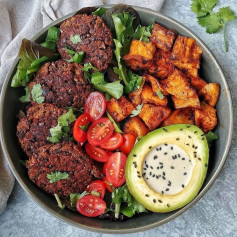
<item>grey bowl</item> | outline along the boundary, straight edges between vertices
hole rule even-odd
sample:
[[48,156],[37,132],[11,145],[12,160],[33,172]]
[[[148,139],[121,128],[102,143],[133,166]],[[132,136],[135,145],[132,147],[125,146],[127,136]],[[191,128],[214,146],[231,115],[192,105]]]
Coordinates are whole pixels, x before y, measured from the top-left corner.
[[[125,222],[113,222],[85,217],[66,209],[61,210],[57,205],[55,199],[41,190],[29,180],[26,169],[19,162],[20,159],[27,159],[18,144],[16,133],[17,120],[16,116],[23,106],[19,101],[19,96],[23,94],[23,89],[10,88],[11,79],[15,72],[18,61],[18,58],[11,68],[3,86],[1,97],[0,113],[1,117],[1,121],[0,125],[2,146],[6,157],[13,173],[18,181],[26,192],[43,208],[54,216],[67,223],[77,227],[96,232],[109,233],[128,233],[142,231],[156,227],[174,219],[186,211],[196,203],[207,191],[216,179],[225,162],[231,142],[233,126],[233,112],[230,92],[226,80],[220,67],[213,55],[204,43],[186,27],[174,20],[149,9],[134,7],[138,12],[142,20],[142,24],[147,25],[155,21],[168,28],[176,30],[179,34],[195,38],[198,44],[202,47],[203,51],[201,67],[200,73],[203,78],[209,82],[217,82],[221,85],[220,97],[216,107],[219,121],[217,128],[214,131],[220,136],[212,148],[210,156],[210,162],[206,179],[201,190],[194,200],[181,209],[168,213],[163,214],[155,213],[137,216]],[[73,15],[73,13],[54,22],[42,30],[32,39],[40,43],[45,39],[46,33],[49,27],[54,25],[58,26],[63,20]],[[112,7],[109,4],[107,7]]]

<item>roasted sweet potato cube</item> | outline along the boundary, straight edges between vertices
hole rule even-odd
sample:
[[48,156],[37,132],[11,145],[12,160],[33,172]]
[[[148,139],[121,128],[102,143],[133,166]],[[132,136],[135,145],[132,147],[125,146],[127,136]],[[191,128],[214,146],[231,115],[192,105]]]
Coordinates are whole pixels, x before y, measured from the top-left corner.
[[144,85],[142,91],[141,97],[142,99],[142,103],[144,104],[148,104],[146,103],[157,105],[166,106],[168,102],[167,97],[163,96],[163,98],[160,98],[157,94],[152,91],[151,87],[147,86],[149,85]]
[[198,91],[202,89],[207,83],[207,82],[202,79],[201,78],[197,76],[198,77],[189,76],[189,79],[190,77],[192,87]]
[[131,114],[132,110],[136,109],[135,108],[134,105],[123,96],[121,98],[117,100],[115,98],[111,98],[108,102],[107,100],[107,109],[109,113],[116,122],[120,122],[121,121]]
[[200,102],[198,97],[197,94],[195,94],[191,97],[189,97],[185,99],[181,99],[174,96],[172,96],[172,99],[174,103],[174,106],[176,109],[189,107],[198,108],[200,107]]
[[163,51],[165,50],[158,49],[155,53],[153,60],[153,63],[149,69],[147,70],[149,74],[151,74],[158,78],[163,79],[167,78],[173,71],[175,67],[174,66],[174,65],[170,59],[171,52],[170,54],[169,50],[168,52]]
[[160,82],[159,84],[159,80],[152,76],[147,74],[144,74],[143,77],[143,79],[151,85],[152,89],[153,92],[156,93],[158,92],[156,91],[161,91],[163,95],[169,95],[169,93],[165,90],[163,85]]
[[141,120],[138,116],[130,118],[124,123],[123,129],[123,132],[127,134],[131,134],[135,136],[136,137],[145,136],[149,131],[149,130],[146,126]]
[[161,82],[165,89],[168,93],[177,97],[178,98],[183,99],[187,99],[187,98],[192,96],[196,93],[194,89],[192,88],[188,78],[186,75],[179,70],[177,69],[175,69],[173,73],[166,79],[161,81]]
[[174,44],[171,54],[171,59],[175,66],[179,68],[180,69],[185,69],[190,70],[199,69],[200,65],[200,60],[202,52],[202,50],[200,46],[196,43],[195,39],[187,37],[182,36],[178,36]]
[[128,95],[130,100],[133,104],[137,106],[137,105],[141,104],[142,100],[141,99],[142,89],[144,85],[145,81],[145,79],[143,79],[141,86],[140,85],[139,89],[137,89],[129,93],[129,95]]
[[145,42],[137,40],[133,40],[130,46],[130,50],[128,54],[123,56],[123,60],[125,61],[126,65],[130,66],[133,70],[137,71],[140,70],[147,69],[151,66],[153,57],[155,52],[155,45],[151,42]]
[[164,120],[168,117],[171,111],[172,110],[167,107],[159,106],[157,106],[149,104],[145,104],[142,108],[141,112],[140,112],[139,116],[145,123],[150,130],[152,130],[158,127],[162,122]]
[[198,68],[193,68],[191,69],[183,70],[183,71],[188,77],[192,77],[190,76],[194,77],[198,77]]
[[198,93],[199,96],[204,99],[205,102],[209,105],[213,107],[216,105],[219,95],[220,88],[219,84],[215,83],[210,83],[206,85],[205,85]]
[[195,123],[198,127],[202,129],[204,133],[207,133],[209,131],[213,130],[217,124],[217,122],[216,109],[208,105],[207,103],[203,102],[201,104],[201,108],[195,110]]
[[156,23],[155,23],[153,27],[152,32],[150,37],[150,41],[156,44],[156,47],[161,49],[165,51],[167,51],[171,50],[172,47],[175,39],[177,35],[177,33],[172,30],[168,29],[165,28]]
[[162,122],[161,126],[166,126],[176,124],[194,124],[194,114],[193,109],[189,108],[184,108],[182,109],[178,109],[173,111],[169,116],[169,117]]

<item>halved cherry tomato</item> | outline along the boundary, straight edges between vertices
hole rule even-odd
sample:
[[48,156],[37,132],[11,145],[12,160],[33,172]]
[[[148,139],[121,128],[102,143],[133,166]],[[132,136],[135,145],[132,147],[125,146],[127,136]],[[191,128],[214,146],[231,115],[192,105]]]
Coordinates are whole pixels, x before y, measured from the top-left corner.
[[73,130],[73,136],[76,141],[80,143],[84,143],[87,139],[87,135],[86,131],[88,127],[90,122],[91,122],[91,118],[89,114],[83,113],[85,114],[80,115],[77,119],[74,125]]
[[108,118],[104,117],[93,122],[89,128],[87,132],[87,138],[89,143],[94,146],[98,146],[107,141],[112,135],[114,130],[114,126],[110,120]]
[[112,186],[113,185],[109,183],[106,177],[104,177],[103,180],[106,185],[107,190],[112,193],[113,191]]
[[122,145],[123,141],[123,136],[119,133],[114,133],[106,142],[101,144],[100,146],[105,149],[110,150],[115,150],[117,149]]
[[96,196],[91,195],[87,195],[85,196],[84,196],[77,201],[76,206],[77,211],[83,215],[89,217],[95,217],[100,215],[104,213],[106,209],[106,203],[100,198]]
[[[108,162],[104,163],[102,171],[103,174],[106,175],[107,163]],[[112,155],[112,154],[111,153],[111,155]]]
[[112,154],[112,155],[109,159],[106,170],[106,177],[109,183],[111,183],[114,188],[121,186],[125,181],[125,169],[126,161],[127,159],[125,154],[121,152],[116,152]]
[[93,159],[100,162],[107,162],[112,154],[112,152],[110,151],[106,151],[99,147],[97,147],[93,146],[88,143],[85,146],[86,153]]
[[90,93],[90,94],[86,101],[85,105],[84,112],[90,114],[91,117],[93,121],[94,121],[102,117],[105,111],[106,107],[106,101],[104,95],[99,92],[96,92],[98,91]]
[[120,150],[127,155],[130,153],[134,146],[136,139],[136,137],[131,134],[124,134],[123,137],[123,141],[124,141],[122,145],[120,146]]
[[106,189],[106,185],[105,182],[104,182],[100,180],[96,180],[92,182],[86,187],[85,191],[93,195],[93,191],[99,193],[101,199],[102,198],[103,200],[105,193]]

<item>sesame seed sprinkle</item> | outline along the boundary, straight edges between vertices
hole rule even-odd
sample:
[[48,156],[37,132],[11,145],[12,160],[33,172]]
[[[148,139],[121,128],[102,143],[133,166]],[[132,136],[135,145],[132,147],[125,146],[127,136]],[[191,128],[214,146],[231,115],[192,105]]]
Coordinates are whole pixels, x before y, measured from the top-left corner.
[[145,194],[146,197],[149,197],[149,194]]
[[182,184],[182,188],[184,188],[186,186]]
[[161,203],[162,203],[162,200],[159,199],[158,202]]
[[208,165],[209,164],[205,163],[205,167],[208,167]]
[[157,200],[153,199],[153,202],[156,203],[156,201]]
[[135,157],[138,155],[134,154],[132,155]]
[[153,148],[151,147],[153,146],[149,146],[149,149]]

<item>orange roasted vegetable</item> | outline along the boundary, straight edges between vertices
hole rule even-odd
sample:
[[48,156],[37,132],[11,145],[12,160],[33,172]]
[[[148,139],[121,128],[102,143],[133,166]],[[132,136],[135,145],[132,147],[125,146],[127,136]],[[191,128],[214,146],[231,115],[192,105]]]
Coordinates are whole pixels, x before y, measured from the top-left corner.
[[174,96],[172,96],[172,101],[173,99],[174,106],[176,109],[189,107],[198,108],[200,107],[200,102],[198,97],[197,94],[195,94],[191,97],[189,97],[185,99],[181,99]]

